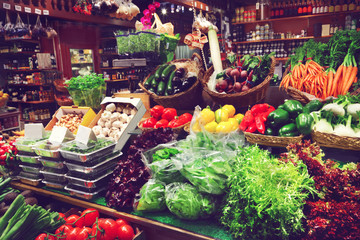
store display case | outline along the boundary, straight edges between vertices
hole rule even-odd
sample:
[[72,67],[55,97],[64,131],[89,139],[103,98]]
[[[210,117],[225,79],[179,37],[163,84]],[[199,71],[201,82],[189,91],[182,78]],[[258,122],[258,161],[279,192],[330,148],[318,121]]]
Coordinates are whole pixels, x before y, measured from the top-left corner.
[[94,71],[93,50],[89,49],[70,49],[71,63],[72,74],[74,78],[75,77],[81,75],[87,75]]

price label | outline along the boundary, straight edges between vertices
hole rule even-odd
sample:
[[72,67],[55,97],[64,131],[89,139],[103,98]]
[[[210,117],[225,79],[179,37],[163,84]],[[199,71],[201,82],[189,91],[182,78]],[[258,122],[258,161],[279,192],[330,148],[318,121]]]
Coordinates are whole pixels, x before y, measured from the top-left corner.
[[62,143],[66,138],[69,139],[74,139],[74,135],[66,127],[54,126],[54,127],[50,136],[49,141],[52,143]]
[[200,4],[200,9],[203,9],[203,4]]
[[11,9],[11,5],[8,3],[3,3],[3,8],[6,9],[10,10]]
[[31,13],[31,8],[28,7],[24,7],[24,11],[27,13]]
[[39,9],[35,9],[35,14],[41,15],[41,10]]
[[25,124],[25,135],[23,135],[27,138],[34,139],[40,139],[44,138],[45,134],[45,132],[44,127],[42,123],[34,123],[30,124]]
[[205,11],[209,11],[209,7],[207,5],[205,9],[207,10]]
[[88,143],[90,140],[94,140],[97,141],[96,135],[94,133],[91,128],[85,127],[81,125],[80,125],[78,129],[78,131],[75,139],[76,141],[81,143],[85,145],[88,145]]
[[22,11],[22,7],[18,5],[15,5],[15,9],[16,11],[20,11],[21,12]]
[[259,10],[260,8],[260,3],[258,1],[256,4],[256,10]]
[[47,10],[43,10],[43,15],[49,15],[49,11]]
[[196,8],[197,6],[197,2],[195,0],[194,5]]

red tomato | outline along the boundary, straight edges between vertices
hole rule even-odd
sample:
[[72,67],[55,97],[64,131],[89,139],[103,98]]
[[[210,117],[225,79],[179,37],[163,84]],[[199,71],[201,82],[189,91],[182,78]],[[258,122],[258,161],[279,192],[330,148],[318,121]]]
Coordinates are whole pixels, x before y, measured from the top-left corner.
[[[74,215],[70,215],[66,220],[66,224],[70,225],[74,225],[73,224],[77,227],[83,227],[84,225],[83,226],[84,222],[84,218],[82,217],[81,219],[78,215],[72,214]],[[74,223],[75,221],[75,225]]]
[[142,127],[147,128],[154,128],[155,125],[157,121],[155,118],[151,117],[147,119],[142,123]]
[[77,235],[76,240],[85,240],[89,238],[90,235],[91,237],[92,229],[88,227],[84,227],[82,228],[81,228]]
[[157,120],[159,120],[161,117],[163,113],[164,109],[164,107],[160,105],[158,105],[154,106],[154,107],[150,109],[150,112],[151,116]]
[[191,121],[193,116],[189,113],[185,113],[179,116],[180,121],[181,120],[185,123],[189,122]]
[[83,229],[79,227],[75,227],[77,228],[73,228],[67,235],[66,240],[77,240],[78,235],[79,235],[81,230]]
[[156,123],[154,127],[155,129],[160,128],[164,128],[168,127],[169,121],[165,119],[162,119],[160,120]]
[[57,220],[60,220],[62,217],[65,221],[66,217],[65,219],[65,214],[59,212],[59,216]]
[[129,224],[126,220],[122,219],[117,219],[116,222],[118,226],[119,227],[123,225],[129,225]]
[[165,108],[163,111],[161,118],[164,119],[168,120],[169,121],[173,120],[175,117],[176,115],[177,117],[177,112],[175,108]]
[[172,120],[171,120],[168,125],[169,128],[176,128],[181,126],[185,124],[185,122],[184,122],[180,119],[176,119],[176,118]]
[[98,217],[99,219],[99,214],[98,210],[97,210],[93,208],[89,208],[85,210],[84,210],[81,215],[84,220],[83,222],[83,226],[92,226],[95,222]]
[[59,236],[56,238],[58,239],[65,239],[68,233],[70,233],[73,229],[74,228],[69,225],[65,225],[65,224],[61,226],[55,231],[55,235]]
[[118,232],[117,232],[119,240],[132,240],[134,237],[135,236],[133,228],[129,225],[122,225],[122,226],[118,228]]
[[[95,223],[92,228],[92,235],[95,236],[95,240],[113,240],[116,238],[117,234],[117,229],[118,227],[116,222],[112,219],[98,219],[98,224]],[[99,229],[102,230],[104,230],[104,232],[99,231]]]
[[41,233],[41,234],[37,236],[35,240],[56,240],[54,236],[44,233]]

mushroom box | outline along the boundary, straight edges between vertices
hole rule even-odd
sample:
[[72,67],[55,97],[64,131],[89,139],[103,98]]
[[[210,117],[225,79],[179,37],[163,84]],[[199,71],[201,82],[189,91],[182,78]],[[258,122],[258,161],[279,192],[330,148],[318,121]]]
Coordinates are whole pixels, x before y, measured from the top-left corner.
[[115,148],[117,150],[121,150],[129,138],[131,131],[135,130],[138,123],[142,118],[146,111],[146,109],[140,98],[132,98],[110,97],[105,97],[101,104],[102,108],[90,125],[97,138],[104,138],[112,140],[118,143]]

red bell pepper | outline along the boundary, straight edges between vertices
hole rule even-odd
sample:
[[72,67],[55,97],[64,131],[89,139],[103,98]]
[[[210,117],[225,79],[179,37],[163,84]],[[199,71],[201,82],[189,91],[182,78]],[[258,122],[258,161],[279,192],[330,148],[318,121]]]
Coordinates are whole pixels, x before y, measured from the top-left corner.
[[176,118],[172,120],[171,120],[168,125],[169,128],[176,128],[181,126],[185,124],[180,118]]
[[154,127],[155,129],[160,128],[164,128],[168,127],[169,121],[165,119],[162,119],[160,120],[156,123]]
[[157,122],[158,121],[154,118],[152,117],[147,119],[142,123],[142,127],[147,128],[154,128],[154,127]]
[[3,155],[0,155],[0,161],[5,161],[7,157],[4,153]]
[[164,119],[168,120],[169,121],[173,120],[177,115],[177,112],[175,108],[165,108],[162,114],[161,118]]
[[179,119],[181,120],[185,123],[183,124],[190,122],[191,122],[193,116],[189,113],[185,113],[181,115],[180,114]]
[[252,107],[251,110],[253,116],[257,116],[258,114],[266,112],[269,108],[270,105],[265,103],[266,104],[257,104]]
[[268,116],[271,112],[275,111],[275,108],[272,106],[270,104],[268,110],[264,113],[261,115],[265,117],[266,120]]
[[160,119],[163,113],[164,109],[164,107],[160,105],[158,105],[154,106],[154,107],[150,109],[150,113],[152,117],[158,120]]
[[254,116],[252,114],[251,110],[249,110],[245,113],[244,117],[239,126],[240,130],[245,131],[254,121]]
[[246,132],[253,133],[257,130],[256,124],[254,121],[246,130]]
[[256,128],[261,134],[265,134],[265,123],[266,119],[261,116],[261,114],[257,116],[256,115],[255,120]]

